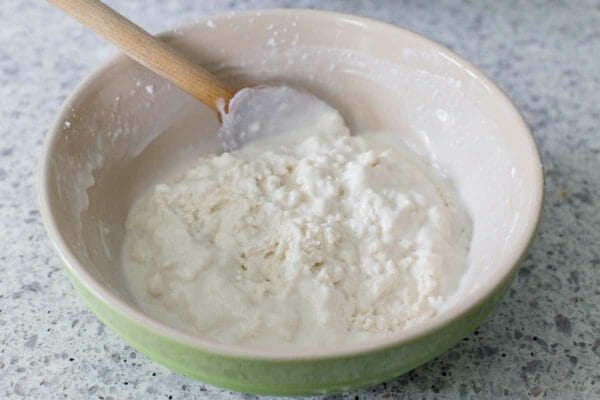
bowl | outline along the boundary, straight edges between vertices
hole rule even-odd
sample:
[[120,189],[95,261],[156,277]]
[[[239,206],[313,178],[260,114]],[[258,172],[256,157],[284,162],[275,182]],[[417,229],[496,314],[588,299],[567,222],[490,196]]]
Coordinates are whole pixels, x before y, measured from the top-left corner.
[[440,168],[454,183],[472,219],[473,231],[468,267],[456,294],[434,318],[388,337],[359,344],[295,350],[261,350],[223,344],[187,334],[143,314],[124,285],[118,258],[129,206],[139,193],[200,155],[219,151],[217,118],[208,108],[126,57],[118,55],[81,84],[63,106],[46,137],[40,169],[39,192],[42,216],[48,233],[77,292],[98,318],[146,356],[180,373],[219,387],[260,394],[295,395],[330,393],[378,383],[404,373],[437,356],[475,329],[501,300],[535,236],[543,200],[543,176],[540,158],[533,138],[518,111],[502,91],[473,66],[444,47],[411,32],[381,22],[343,14],[305,10],[270,10],[235,13],[204,19],[161,35],[164,40],[233,84],[282,81],[306,88],[339,109],[352,130],[386,130],[395,133],[405,144]]

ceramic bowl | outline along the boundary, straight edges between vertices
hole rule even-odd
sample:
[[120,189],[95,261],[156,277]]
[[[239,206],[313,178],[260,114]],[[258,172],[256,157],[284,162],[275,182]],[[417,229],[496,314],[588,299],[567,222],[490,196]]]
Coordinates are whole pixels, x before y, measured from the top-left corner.
[[293,351],[259,350],[221,344],[181,332],[142,313],[124,286],[119,260],[124,223],[131,201],[143,190],[200,155],[220,150],[215,133],[219,123],[212,112],[184,93],[124,56],[117,56],[81,84],[63,106],[45,142],[40,171],[39,191],[42,215],[50,237],[77,292],[102,321],[148,357],[180,373],[216,386],[252,393],[288,395],[327,393],[373,384],[398,376],[435,357],[475,329],[500,301],[534,237],[542,205],[543,173],[536,145],[524,121],[509,99],[477,69],[444,47],[408,31],[384,23],[348,15],[308,10],[273,10],[256,12],[234,13],[203,20],[162,35],[165,40],[234,85],[262,82],[284,81],[308,89],[339,109],[352,129],[390,131],[445,172],[454,183],[474,222],[468,269],[453,300],[433,319],[381,340],[355,345]]

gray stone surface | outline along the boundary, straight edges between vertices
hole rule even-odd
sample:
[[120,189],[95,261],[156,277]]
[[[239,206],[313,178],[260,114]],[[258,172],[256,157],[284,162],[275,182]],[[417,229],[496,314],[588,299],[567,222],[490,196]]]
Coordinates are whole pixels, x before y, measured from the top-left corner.
[[[539,237],[505,300],[479,330],[433,361],[404,376],[371,389],[347,393],[333,398],[499,398],[600,399],[600,83],[600,3],[596,1],[551,1],[524,2],[444,1],[437,4],[415,1],[292,1],[242,0],[220,1],[114,0],[109,3],[154,32],[209,14],[231,9],[286,7],[310,7],[332,9],[386,20],[442,42],[480,67],[512,97],[533,129],[540,146],[546,169],[546,207]],[[115,50],[40,0],[2,0],[0,16],[0,398],[68,398],[129,399],[230,398],[249,397],[209,387],[177,375],[145,358],[109,331],[85,308],[72,289],[44,232],[38,211],[34,180],[44,134],[63,100],[78,82]]]

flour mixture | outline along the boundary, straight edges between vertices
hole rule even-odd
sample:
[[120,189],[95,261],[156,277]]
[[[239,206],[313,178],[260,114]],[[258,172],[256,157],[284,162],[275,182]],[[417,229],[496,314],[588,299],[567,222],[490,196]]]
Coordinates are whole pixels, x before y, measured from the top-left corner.
[[471,225],[447,180],[435,169],[393,140],[391,135],[366,133],[351,136],[337,112],[324,113],[318,125],[309,132],[294,132],[248,144],[239,151],[203,157],[186,174],[154,188],[134,204],[127,219],[123,259],[124,273],[136,301],[147,314],[192,334],[222,342],[259,347],[307,348],[363,341],[397,332],[432,317],[452,293],[465,269]]

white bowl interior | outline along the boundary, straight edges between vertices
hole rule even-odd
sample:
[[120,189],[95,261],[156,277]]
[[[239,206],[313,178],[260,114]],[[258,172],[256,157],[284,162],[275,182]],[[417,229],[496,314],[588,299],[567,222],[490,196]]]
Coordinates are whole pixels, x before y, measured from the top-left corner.
[[[281,11],[232,15],[198,23],[168,35],[166,40],[235,85],[282,80],[309,89],[340,110],[352,130],[384,130],[398,134],[410,147],[442,168],[453,181],[473,220],[473,235],[468,269],[451,309],[457,312],[482,298],[513,270],[533,234],[540,212],[542,185],[541,166],[536,147],[521,117],[501,92],[468,64],[442,48],[411,33],[379,23],[325,13]],[[200,155],[220,150],[216,134],[218,123],[212,112],[186,94],[125,57],[118,57],[84,84],[69,101],[47,143],[44,176],[49,224],[55,228],[57,238],[77,260],[76,274],[81,267],[96,284],[136,308],[123,282],[119,261],[124,222],[131,202],[140,192]]]

